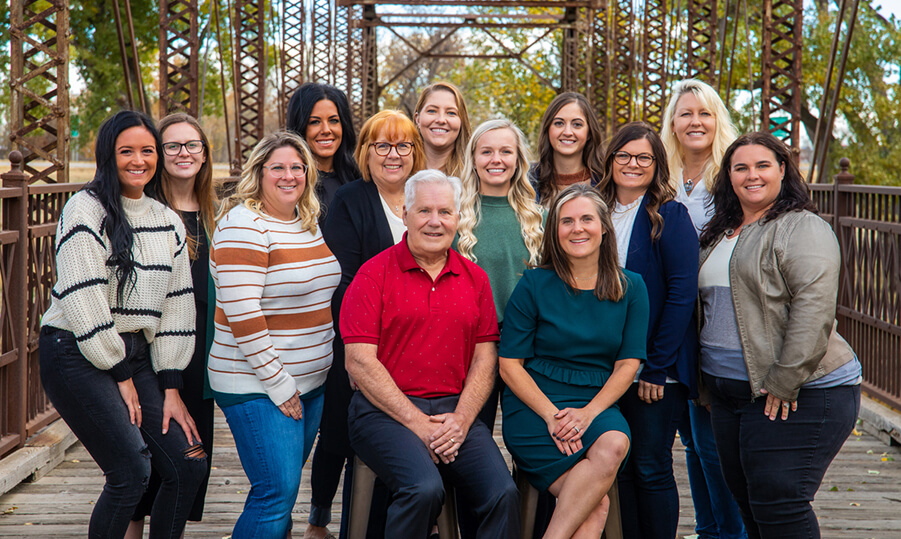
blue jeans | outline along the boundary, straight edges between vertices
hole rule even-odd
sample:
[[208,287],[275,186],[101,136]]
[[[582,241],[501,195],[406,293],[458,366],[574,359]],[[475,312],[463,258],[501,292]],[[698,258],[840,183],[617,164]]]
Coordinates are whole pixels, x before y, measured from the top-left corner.
[[801,389],[797,400],[798,410],[790,413],[787,420],[770,421],[764,414],[765,396],[752,400],[749,382],[715,377],[704,374],[704,380],[712,395],[711,414],[714,433],[724,477],[739,507],[749,536],[753,539],[799,539],[820,537],[818,523],[811,504],[827,469],[854,427],[860,408],[860,385],[816,389]]
[[[349,432],[351,445],[357,454],[385,483],[393,494],[393,500],[388,510],[385,538],[426,539],[445,501],[444,480],[454,486],[458,501],[471,508],[477,518],[477,537],[519,539],[521,532],[519,494],[501,454],[486,426],[478,418],[473,422],[455,460],[448,464],[435,464],[431,459],[428,449],[418,436],[369,402],[360,391],[352,398],[349,410]],[[454,412],[459,396],[428,398],[408,397],[415,406],[428,415]]]
[[687,402],[688,388],[680,383],[665,384],[663,399],[649,404],[638,398],[638,383],[633,383],[619,401],[620,410],[628,422],[632,433],[630,453],[618,476],[618,484],[623,525],[623,536],[632,539],[672,539],[676,534],[679,516],[679,495],[673,472],[673,460],[672,451],[677,427]]
[[233,530],[234,539],[256,538],[265,539],[283,539],[291,528],[291,515],[299,491],[302,469],[312,448],[322,413],[323,394],[309,399],[302,399],[303,418],[298,420],[285,416],[269,398],[259,398],[239,404],[221,407],[233,435],[240,460],[251,485],[243,510]]
[[692,497],[695,509],[696,521],[696,532],[700,539],[746,539],[747,535],[739,510],[728,488],[722,474],[711,422],[710,414],[705,407],[696,405],[693,401],[689,401],[687,413],[690,421],[690,428],[680,434],[686,446],[686,458]]
[[80,352],[75,337],[71,332],[45,326],[41,331],[39,346],[42,385],[51,402],[103,471],[105,478],[104,488],[93,509],[89,527],[89,538],[123,537],[131,517],[147,486],[152,466],[161,476],[160,489],[151,509],[150,538],[180,537],[197,490],[206,473],[207,459],[186,456],[191,449],[182,428],[172,420],[167,434],[162,435],[162,426],[164,395],[150,361],[149,347],[141,332],[120,334],[125,344],[126,358],[133,370],[132,381],[138,394],[142,415],[140,428],[131,423],[128,410],[119,392],[117,383],[109,373],[93,366]]

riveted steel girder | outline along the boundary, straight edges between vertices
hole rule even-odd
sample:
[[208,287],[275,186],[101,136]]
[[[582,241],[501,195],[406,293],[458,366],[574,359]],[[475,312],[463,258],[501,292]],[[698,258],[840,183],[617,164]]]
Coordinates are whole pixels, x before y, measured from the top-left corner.
[[172,112],[183,111],[197,118],[199,102],[199,82],[198,69],[199,65],[198,12],[197,0],[160,0],[159,6],[160,10],[160,92],[159,113],[161,118]]
[[10,6],[11,60],[10,79],[12,108],[10,141],[24,156],[24,170],[29,176],[28,182],[68,183],[68,152],[70,136],[69,86],[68,77],[69,55],[69,13],[67,0],[13,0]]

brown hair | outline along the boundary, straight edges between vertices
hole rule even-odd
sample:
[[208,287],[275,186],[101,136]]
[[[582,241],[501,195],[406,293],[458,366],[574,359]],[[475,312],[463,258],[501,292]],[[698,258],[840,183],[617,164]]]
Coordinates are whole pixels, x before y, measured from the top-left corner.
[[[201,166],[194,180],[194,192],[199,204],[199,221],[208,237],[211,237],[215,226],[215,215],[216,197],[212,179],[212,161],[210,144],[207,136],[196,119],[185,113],[173,113],[163,118],[159,123],[158,128],[162,138],[167,129],[178,124],[185,123],[191,126],[198,134],[203,144],[203,153],[206,160]],[[163,164],[161,172],[161,180],[158,196],[163,203],[171,208],[171,185],[172,179],[165,167],[165,154],[162,154]],[[196,242],[193,238],[189,238],[188,245],[191,260],[196,258]],[[172,207],[181,217],[184,222],[184,214]]]
[[539,200],[542,205],[548,205],[556,194],[554,151],[549,138],[548,133],[552,123],[556,116],[563,107],[575,102],[579,107],[588,127],[588,138],[582,152],[582,162],[592,177],[590,183],[595,184],[604,174],[603,149],[604,135],[592,106],[586,97],[580,94],[572,92],[564,92],[555,97],[548,106],[542,118],[539,131],[539,162],[536,181]]
[[553,270],[566,283],[572,287],[574,281],[569,260],[560,242],[558,234],[560,210],[565,203],[580,197],[589,199],[595,207],[605,235],[601,243],[598,259],[598,274],[594,294],[600,300],[608,300],[616,302],[622,299],[625,293],[624,284],[625,275],[619,265],[617,249],[613,225],[607,206],[597,191],[588,184],[574,184],[561,191],[554,200],[550,208],[541,248],[541,268]]
[[606,172],[602,180],[597,187],[609,207],[615,207],[617,186],[613,180],[613,156],[627,144],[635,140],[645,139],[650,143],[654,160],[655,172],[644,196],[647,201],[645,206],[652,224],[651,237],[653,241],[659,240],[664,223],[662,217],[658,211],[662,204],[675,198],[675,191],[669,180],[669,171],[666,153],[662,142],[656,131],[649,125],[643,122],[632,122],[621,128],[613,137],[607,149],[605,157]]

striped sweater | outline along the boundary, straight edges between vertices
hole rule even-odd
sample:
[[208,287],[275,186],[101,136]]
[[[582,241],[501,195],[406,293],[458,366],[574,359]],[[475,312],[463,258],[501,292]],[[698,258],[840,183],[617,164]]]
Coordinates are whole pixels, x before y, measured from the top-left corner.
[[321,233],[304,230],[300,220],[280,221],[238,205],[220,220],[214,233],[210,256],[210,269],[216,288],[215,334],[208,365],[210,384],[222,406],[258,395],[266,395],[278,406],[298,392],[305,394],[322,386],[332,362],[332,344],[334,333],[330,305],[332,295],[339,282],[341,273],[339,264],[324,242]]
[[116,267],[107,264],[112,249],[105,228],[105,211],[97,199],[87,191],[79,191],[66,203],[59,221],[56,239],[57,281],[51,293],[51,305],[42,318],[42,325],[70,331],[76,336],[80,352],[98,369],[108,370],[118,382],[132,377],[130,368],[125,361],[125,346],[118,333],[142,331],[150,346],[150,354],[162,388],[181,388],[181,372],[193,356],[195,336],[195,310],[185,227],[176,213],[146,195],[137,200],[122,197],[121,201],[126,217],[134,230],[134,256],[136,264],[136,279],[133,287],[126,285],[122,304],[118,305]]

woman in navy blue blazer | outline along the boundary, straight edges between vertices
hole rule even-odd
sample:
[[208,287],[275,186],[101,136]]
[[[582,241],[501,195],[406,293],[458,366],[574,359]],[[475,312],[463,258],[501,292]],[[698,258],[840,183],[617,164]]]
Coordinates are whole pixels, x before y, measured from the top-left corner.
[[622,127],[611,140],[605,156],[605,175],[598,187],[612,212],[620,265],[641,275],[648,288],[650,314],[647,349],[648,359],[642,366],[632,386],[620,400],[620,407],[632,430],[631,455],[619,474],[619,488],[625,537],[642,539],[659,538],[672,539],[676,534],[679,512],[679,498],[672,468],[672,450],[676,429],[688,399],[696,390],[697,335],[694,309],[698,291],[698,239],[686,208],[674,199],[675,194],[670,182],[664,146],[654,129],[645,123],[635,122]]

